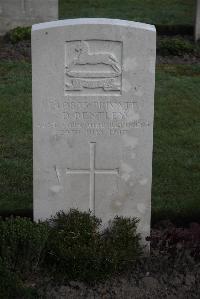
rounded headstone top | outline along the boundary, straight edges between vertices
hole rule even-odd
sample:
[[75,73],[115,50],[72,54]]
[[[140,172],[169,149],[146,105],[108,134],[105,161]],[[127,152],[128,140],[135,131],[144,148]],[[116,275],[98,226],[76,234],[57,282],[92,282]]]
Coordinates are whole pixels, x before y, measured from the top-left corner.
[[32,31],[40,30],[58,27],[68,26],[83,25],[87,25],[91,24],[92,25],[113,25],[118,26],[133,27],[138,29],[142,29],[156,32],[155,26],[149,24],[131,21],[118,19],[100,18],[79,18],[77,19],[69,19],[56,21],[34,24],[32,27]]

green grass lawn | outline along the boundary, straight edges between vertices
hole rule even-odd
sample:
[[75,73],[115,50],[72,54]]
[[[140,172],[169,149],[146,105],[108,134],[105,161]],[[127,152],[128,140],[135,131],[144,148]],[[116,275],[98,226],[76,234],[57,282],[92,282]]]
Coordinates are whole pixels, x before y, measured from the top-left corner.
[[[159,215],[169,216],[174,214],[175,217],[200,213],[200,203],[199,199],[200,193],[200,166],[199,162],[200,142],[199,129],[198,124],[200,112],[200,104],[199,100],[200,88],[200,66],[180,65],[162,65],[157,68],[156,85],[155,109],[154,147],[153,170],[152,207],[153,217],[159,217]],[[0,69],[0,170],[0,211],[7,210],[28,209],[32,209],[32,130],[31,107],[31,67],[30,63],[0,62]]]
[[200,108],[200,65],[196,66],[182,65],[164,65],[157,68],[156,84],[155,107],[154,147],[153,172],[153,185],[152,194],[153,214],[158,215],[163,214],[170,215],[174,214],[175,218],[180,215],[184,218],[189,218],[200,214],[200,161],[199,157],[200,147],[200,128],[199,124]]
[[27,63],[0,63],[0,128],[0,210],[5,209],[15,209],[32,208],[32,136],[31,103],[31,66]]
[[131,20],[144,22],[152,24],[161,25],[193,25],[194,21],[195,4],[195,0],[122,0],[124,1],[118,0],[59,0],[59,15],[61,19],[64,18],[92,17],[105,17],[127,19]]

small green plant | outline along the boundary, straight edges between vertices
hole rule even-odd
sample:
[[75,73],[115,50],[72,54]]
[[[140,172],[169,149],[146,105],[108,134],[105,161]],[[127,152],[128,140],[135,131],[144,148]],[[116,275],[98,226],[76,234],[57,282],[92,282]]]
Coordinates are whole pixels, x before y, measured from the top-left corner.
[[29,40],[31,39],[31,27],[17,27],[13,29],[8,32],[5,37],[7,39],[12,43],[14,44],[20,42],[20,41]]
[[[111,221],[109,227],[103,230],[101,226],[101,220],[88,212],[81,212],[72,209],[68,213],[60,212],[50,219],[44,222],[35,223],[28,219],[24,218],[9,218],[4,221],[0,219],[0,272],[4,273],[6,283],[12,283],[15,288],[19,287],[30,274],[43,272],[59,280],[79,280],[91,282],[101,280],[107,278],[111,275],[122,271],[128,267],[133,265],[140,256],[142,250],[139,242],[141,237],[136,232],[138,220],[134,219],[118,217]],[[33,291],[23,287],[23,291],[30,297]],[[10,274],[12,281],[7,280]]]
[[181,37],[164,37],[166,38],[161,38],[158,42],[158,54],[165,56],[170,56],[168,55],[175,56],[182,56],[186,54],[198,54],[199,51],[197,46],[195,44],[188,40]]
[[106,229],[102,237],[102,252],[104,255],[103,257],[106,263],[104,261],[104,266],[110,268],[110,272],[117,272],[126,269],[134,264],[138,258],[142,253],[142,247],[140,244],[141,239],[140,234],[137,233],[137,224],[140,220],[136,218],[131,218],[115,217],[113,221],[110,222],[110,226]]
[[17,272],[25,274],[35,270],[39,265],[42,259],[44,251],[45,244],[48,237],[48,226],[44,223],[35,223],[28,219],[19,217],[15,219],[11,217],[4,221],[0,219],[0,256],[7,266],[10,271]]
[[136,262],[142,251],[141,247],[139,243],[141,237],[136,232],[138,220],[128,218],[116,217],[107,229],[102,230],[100,226],[101,221],[97,218],[89,213],[82,213],[76,210],[72,210],[67,214],[61,212],[49,221],[50,229],[51,231],[47,247],[46,264],[49,268],[54,269],[54,274],[63,276],[67,279],[77,279],[87,281],[91,281],[104,279],[117,272],[126,269],[128,265],[131,266]]
[[96,269],[96,254],[99,242],[100,235],[99,235],[98,231],[101,221],[97,218],[89,213],[84,212],[80,212],[76,210],[70,210],[69,213],[60,212],[54,217],[49,220],[50,230],[50,236],[48,240],[47,257],[47,265],[55,269],[55,273],[64,275],[67,279],[76,279],[80,278],[83,279],[92,278]]

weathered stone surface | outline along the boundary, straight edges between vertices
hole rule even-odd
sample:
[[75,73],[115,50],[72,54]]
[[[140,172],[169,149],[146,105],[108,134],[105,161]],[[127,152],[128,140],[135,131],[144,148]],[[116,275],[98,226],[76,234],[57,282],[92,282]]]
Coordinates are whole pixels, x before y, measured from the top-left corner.
[[2,35],[9,30],[19,26],[29,26],[35,23],[50,21],[57,20],[58,18],[58,0],[0,0],[0,35]]
[[150,233],[151,193],[153,130],[154,90],[156,34],[154,26],[140,23],[119,20],[99,19],[73,19],[34,25],[32,29],[33,100],[34,158],[34,216],[35,220],[47,218],[59,211],[74,208],[81,210],[91,210],[106,223],[110,219],[117,215],[140,218],[139,230],[144,240]]
[[196,15],[195,30],[195,39],[197,42],[200,38],[200,0],[196,0]]

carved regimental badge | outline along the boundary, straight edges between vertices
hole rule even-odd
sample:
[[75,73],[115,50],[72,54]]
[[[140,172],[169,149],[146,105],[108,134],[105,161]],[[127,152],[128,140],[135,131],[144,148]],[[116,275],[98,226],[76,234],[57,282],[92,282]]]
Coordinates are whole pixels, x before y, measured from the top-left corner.
[[120,95],[122,88],[122,43],[117,41],[91,40],[79,40],[77,41],[67,41],[65,47],[65,95]]

